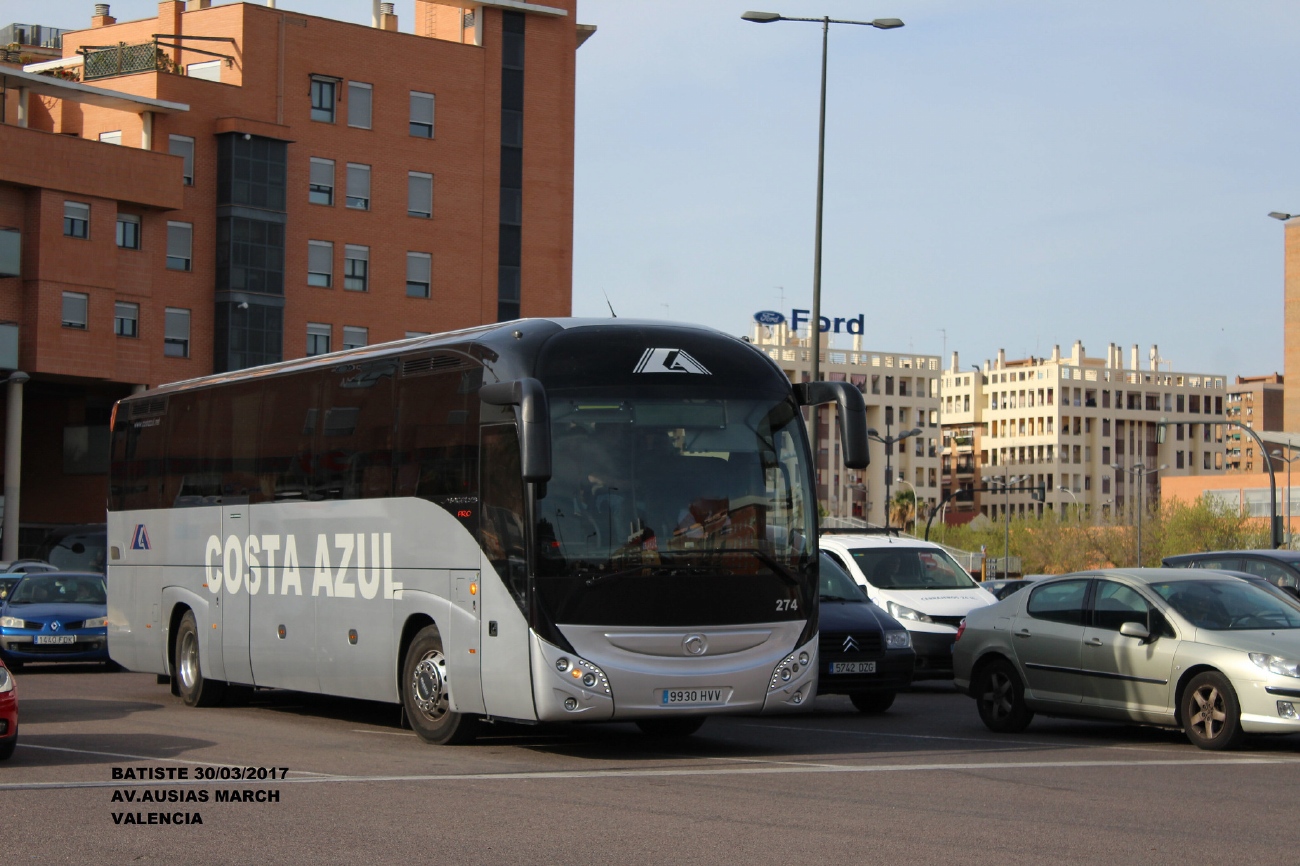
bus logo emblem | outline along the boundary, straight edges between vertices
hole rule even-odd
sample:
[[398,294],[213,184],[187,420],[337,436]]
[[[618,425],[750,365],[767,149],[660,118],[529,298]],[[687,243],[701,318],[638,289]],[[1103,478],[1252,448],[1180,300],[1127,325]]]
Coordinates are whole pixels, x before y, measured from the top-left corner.
[[151,547],[146,528],[143,524],[138,524],[135,528],[132,539],[131,545],[131,549],[136,550],[150,550]]
[[651,348],[645,350],[634,370],[635,373],[681,373],[711,375],[710,371],[683,350],[670,348]]

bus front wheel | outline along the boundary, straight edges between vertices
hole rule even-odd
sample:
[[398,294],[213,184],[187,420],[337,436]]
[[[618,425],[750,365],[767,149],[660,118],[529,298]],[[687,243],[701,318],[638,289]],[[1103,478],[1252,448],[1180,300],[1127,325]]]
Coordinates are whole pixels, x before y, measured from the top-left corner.
[[440,745],[462,744],[472,742],[477,734],[478,717],[451,711],[447,673],[447,663],[438,629],[431,624],[416,634],[407,651],[402,674],[402,699],[406,717],[417,736],[425,742]]
[[217,705],[223,698],[225,683],[205,678],[201,671],[199,637],[196,620],[192,611],[186,611],[177,630],[176,639],[172,660],[172,676],[183,702],[189,706],[207,707]]

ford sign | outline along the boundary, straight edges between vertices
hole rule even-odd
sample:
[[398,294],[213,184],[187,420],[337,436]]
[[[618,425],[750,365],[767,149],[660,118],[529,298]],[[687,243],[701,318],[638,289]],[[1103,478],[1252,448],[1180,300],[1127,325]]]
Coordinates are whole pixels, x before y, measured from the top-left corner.
[[782,313],[775,311],[761,311],[754,314],[754,319],[757,323],[768,326],[772,326],[779,325],[785,322],[785,317]]

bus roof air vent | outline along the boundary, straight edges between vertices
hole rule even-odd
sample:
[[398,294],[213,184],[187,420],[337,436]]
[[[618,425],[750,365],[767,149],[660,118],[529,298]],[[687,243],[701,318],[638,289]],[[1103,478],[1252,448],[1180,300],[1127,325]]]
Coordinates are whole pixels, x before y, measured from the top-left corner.
[[458,370],[469,369],[476,366],[470,359],[456,355],[441,353],[420,357],[407,357],[402,359],[402,375],[406,377]]
[[129,403],[129,419],[132,420],[165,415],[168,401],[166,396],[161,396]]

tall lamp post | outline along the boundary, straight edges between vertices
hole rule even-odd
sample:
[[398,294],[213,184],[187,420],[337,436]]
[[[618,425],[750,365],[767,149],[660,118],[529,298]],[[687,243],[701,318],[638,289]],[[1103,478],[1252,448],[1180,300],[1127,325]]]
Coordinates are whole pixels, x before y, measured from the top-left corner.
[[1291,524],[1291,463],[1300,459],[1300,455],[1294,455],[1287,457],[1283,456],[1283,452],[1279,450],[1273,450],[1270,455],[1286,463],[1287,469],[1286,481],[1287,491],[1285,502],[1286,532],[1286,548],[1291,549],[1293,545],[1293,538]]
[[1165,463],[1153,469],[1146,469],[1143,463],[1139,462],[1127,469],[1118,463],[1112,464],[1112,469],[1124,472],[1138,479],[1139,491],[1137,530],[1137,562],[1136,567],[1142,567],[1142,525],[1144,506],[1144,491],[1146,484],[1146,478],[1168,468]]
[[1005,499],[1004,511],[1005,525],[1004,550],[1002,576],[1005,580],[1009,575],[1009,532],[1010,520],[1009,497],[1011,487],[1028,476],[1004,476],[1000,477],[982,477],[983,485],[992,489],[995,485],[1001,485]]
[[[812,304],[810,328],[811,362],[811,381],[820,381],[821,275],[826,101],[828,37],[829,24],[844,24],[866,26],[887,30],[903,27],[905,22],[895,18],[886,18],[864,21],[834,19],[824,16],[820,18],[785,17],[778,13],[747,11],[741,16],[743,20],[763,24],[784,21],[821,23],[823,27],[817,172]],[[818,421],[818,408],[815,404],[810,409],[810,424],[812,429],[814,461],[820,448]]]
[[886,492],[885,507],[885,527],[889,529],[890,523],[889,507],[891,502],[892,472],[892,457],[893,445],[913,436],[920,435],[923,431],[919,428],[913,428],[896,436],[888,435],[889,428],[887,424],[886,436],[881,436],[875,428],[867,428],[868,440],[874,440],[885,445],[886,464],[885,475]]

